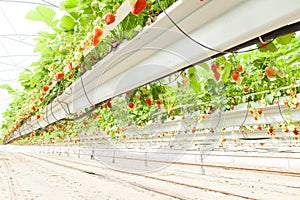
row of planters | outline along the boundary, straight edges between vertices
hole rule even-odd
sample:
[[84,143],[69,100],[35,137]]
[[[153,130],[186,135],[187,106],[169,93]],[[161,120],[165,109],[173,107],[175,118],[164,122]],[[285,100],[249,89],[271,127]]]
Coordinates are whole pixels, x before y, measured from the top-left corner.
[[[62,139],[75,137],[81,132],[92,127],[96,127],[111,138],[116,138],[116,135],[123,135],[122,139],[126,139],[125,132],[128,126],[144,127],[148,124],[157,122],[163,123],[167,120],[177,119],[175,117],[203,120],[206,116],[219,110],[224,111],[234,110],[238,104],[248,103],[248,108],[254,119],[259,121],[265,106],[279,103],[279,97],[285,97],[284,104],[291,109],[296,109],[300,106],[298,97],[300,80],[299,51],[300,39],[294,33],[276,39],[268,44],[258,44],[255,50],[244,53],[235,53],[217,58],[209,64],[203,63],[175,74],[169,77],[141,87],[103,103],[90,115],[81,122],[59,122],[49,126],[44,130],[39,130],[30,134],[30,142],[34,137],[36,141],[47,139],[52,142],[58,138]],[[38,120],[43,120],[42,112],[46,106],[68,86],[100,60],[125,39],[130,40],[144,27],[154,22],[156,17],[161,11],[156,1],[149,1],[137,12],[135,6],[144,1],[130,1],[133,10],[115,29],[103,38],[103,27],[113,25],[116,16],[114,15],[123,1],[108,1],[104,3],[99,1],[67,1],[62,2],[62,8],[68,13],[59,20],[55,20],[53,10],[45,7],[39,7],[26,16],[30,19],[43,21],[53,28],[54,33],[40,32],[35,51],[41,52],[41,59],[34,63],[20,75],[20,81],[24,89],[23,93],[15,91],[7,85],[1,87],[7,89],[15,97],[9,108],[3,115],[6,121],[2,126],[3,141],[5,141],[32,116],[36,116]],[[285,127],[292,127],[298,132],[297,123],[291,119],[286,122]],[[174,1],[167,0],[161,1],[164,7],[172,5]],[[262,102],[259,108],[253,104],[258,101]],[[15,142],[27,143],[27,139]],[[39,18],[43,12],[43,18]]]

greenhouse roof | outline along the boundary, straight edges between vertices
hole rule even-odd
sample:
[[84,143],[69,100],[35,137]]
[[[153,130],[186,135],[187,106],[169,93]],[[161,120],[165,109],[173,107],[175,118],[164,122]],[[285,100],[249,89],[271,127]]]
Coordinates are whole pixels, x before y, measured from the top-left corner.
[[[36,6],[42,5],[49,6],[54,9],[59,13],[59,7],[61,0],[53,0],[49,1],[41,0],[32,0],[34,1],[26,0],[21,1],[7,0],[0,0],[0,22],[1,26],[0,33],[0,85],[8,84],[15,88],[21,89],[18,79],[19,74],[26,68],[30,66],[32,62],[38,60],[40,54],[36,53],[33,53],[36,43],[34,39],[39,31],[47,31],[49,30],[48,26],[42,23],[25,19],[25,15],[30,11],[35,9]],[[10,101],[10,98],[6,90],[0,90],[0,124],[2,120],[2,112],[7,109],[7,107]]]

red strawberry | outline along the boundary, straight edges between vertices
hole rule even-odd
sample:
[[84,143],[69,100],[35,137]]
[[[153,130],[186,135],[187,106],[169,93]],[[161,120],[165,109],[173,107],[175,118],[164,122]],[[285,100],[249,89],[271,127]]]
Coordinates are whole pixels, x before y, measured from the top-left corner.
[[212,72],[213,71],[215,79],[218,81],[219,81],[220,77],[220,73],[218,71],[219,66],[217,64],[213,64],[211,67]]
[[242,65],[238,64],[236,67],[237,71],[241,73],[244,71]]
[[267,76],[269,79],[275,77],[277,73],[277,68],[275,67],[268,66],[267,68],[266,66],[265,72]]
[[257,128],[260,132],[261,131],[263,130],[263,127],[259,125]]
[[69,81],[73,76],[72,74],[69,74],[68,77]]
[[231,76],[234,81],[238,81],[240,74],[238,71],[233,71],[231,74]]
[[64,72],[58,72],[56,75],[56,81],[57,81],[63,78],[64,76]]
[[50,86],[54,83],[51,81],[47,84]]
[[297,129],[294,129],[293,133],[296,135],[300,134],[299,133]]
[[75,70],[75,67],[73,67],[73,63],[71,61],[68,65],[68,68],[70,71]]
[[258,121],[257,120],[260,118],[258,116],[254,116],[254,120]]
[[274,135],[275,130],[273,128],[269,128],[268,133],[268,134],[273,135]]
[[132,109],[134,106],[133,102],[129,102],[128,105],[128,107]]
[[132,10],[132,14],[137,15],[138,15],[145,9],[147,4],[146,0],[137,0],[135,4],[133,5]]
[[106,25],[109,25],[115,22],[115,16],[111,13],[107,13],[105,17],[105,21]]
[[111,101],[108,101],[106,105],[108,107],[106,108],[111,108],[112,104],[111,106]]
[[149,98],[145,100],[146,104],[149,106],[153,105],[152,104],[152,102],[150,98]]
[[157,101],[156,104],[158,107],[159,108],[161,108],[161,102],[159,101]]
[[260,108],[258,108],[257,112],[260,116],[263,112],[264,111]]
[[244,92],[247,92],[248,94],[249,90],[248,86],[245,86],[244,88]]
[[46,92],[49,90],[49,86],[45,85],[43,88],[43,91]]
[[289,131],[288,127],[287,129],[286,127],[284,130],[285,133],[288,133]]

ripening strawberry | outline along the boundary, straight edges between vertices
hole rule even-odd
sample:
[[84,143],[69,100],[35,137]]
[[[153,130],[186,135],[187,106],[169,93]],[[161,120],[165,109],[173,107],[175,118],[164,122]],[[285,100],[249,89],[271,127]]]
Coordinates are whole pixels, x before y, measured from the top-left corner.
[[267,76],[269,79],[275,77],[277,73],[277,68],[275,67],[268,66],[267,68],[266,66],[265,72]]
[[93,36],[92,43],[93,41],[93,46],[96,46],[100,43],[102,34],[103,34],[103,31],[100,27],[96,26],[93,31]]
[[64,76],[64,72],[58,72],[56,75],[56,81],[57,81],[63,78]]
[[284,102],[284,105],[288,106],[289,104],[289,103],[286,99]]
[[108,13],[105,15],[105,19],[104,17],[106,25],[109,25],[115,22],[115,17],[112,13]]
[[98,38],[98,37],[102,36],[103,32],[103,31],[99,26],[95,26],[97,27],[94,27],[93,32],[93,36]]
[[237,71],[241,73],[244,71],[243,68],[243,66],[239,64],[236,66]]
[[196,131],[196,128],[194,128],[190,131],[193,133],[197,132]]
[[244,92],[248,93],[249,91],[249,90],[248,86],[245,86],[244,88]]
[[249,112],[252,116],[254,114],[254,110],[251,108],[250,107]]
[[139,101],[141,97],[139,94],[138,95],[137,93],[136,97]]
[[234,105],[231,105],[230,108],[232,110],[234,110]]
[[213,71],[215,79],[218,81],[219,81],[220,77],[220,73],[218,72],[219,66],[220,65],[214,64],[211,66],[211,70]]
[[146,0],[137,0],[136,2],[132,7],[132,14],[137,15],[138,15],[145,9],[147,4]]
[[101,42],[100,37],[96,38],[98,37],[93,37],[92,42],[94,47],[95,46],[96,46]]
[[238,81],[240,74],[238,71],[233,71],[231,74],[231,76],[234,81]]

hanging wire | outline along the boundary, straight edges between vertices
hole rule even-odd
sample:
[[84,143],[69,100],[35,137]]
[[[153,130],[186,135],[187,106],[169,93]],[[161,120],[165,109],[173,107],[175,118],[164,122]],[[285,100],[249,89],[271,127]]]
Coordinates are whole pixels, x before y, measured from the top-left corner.
[[38,125],[41,129],[43,129],[40,124],[38,119],[36,120]]
[[53,112],[53,100],[50,104],[50,108],[51,112],[52,115],[55,120],[55,121],[59,121],[58,120],[55,116]]
[[178,30],[189,39],[195,43],[206,49],[219,53],[225,54],[238,53],[244,53],[257,50],[264,47],[264,46],[269,44],[273,42],[277,37],[277,35],[269,42],[268,42],[261,46],[254,49],[242,51],[237,52],[223,51],[215,49],[204,44],[200,42],[193,38],[180,27],[169,15],[163,7],[160,0],[157,0],[159,5],[161,9],[167,17]]
[[46,103],[46,108],[45,115],[47,116],[43,117],[43,119],[46,123],[50,124],[48,117],[48,107]]
[[[61,88],[60,85],[61,87],[61,83],[60,81],[59,89],[57,94],[57,98],[56,98],[61,107],[64,111],[66,115],[70,115],[71,114],[69,106],[67,103],[59,100],[59,96]],[[66,110],[62,104],[66,105],[67,107],[67,112]]]
[[56,7],[58,6],[53,6],[51,3],[50,5],[47,1],[47,4],[34,2],[26,1],[11,0],[0,0],[0,2],[13,3],[19,3],[30,4],[34,5],[47,6],[52,7]]
[[82,77],[81,75],[80,80],[81,80],[82,88],[84,92],[86,98],[91,105],[91,106],[95,107],[95,106],[90,100],[85,89],[85,88]]

